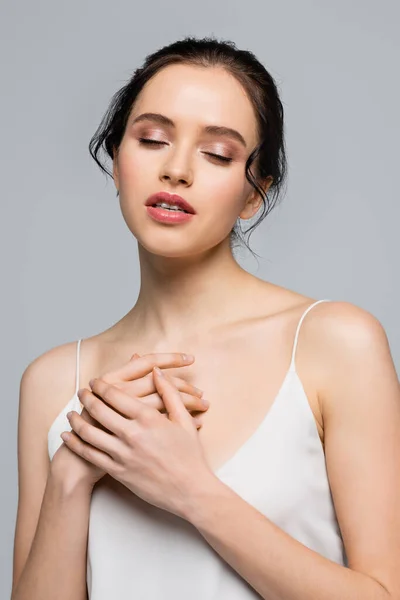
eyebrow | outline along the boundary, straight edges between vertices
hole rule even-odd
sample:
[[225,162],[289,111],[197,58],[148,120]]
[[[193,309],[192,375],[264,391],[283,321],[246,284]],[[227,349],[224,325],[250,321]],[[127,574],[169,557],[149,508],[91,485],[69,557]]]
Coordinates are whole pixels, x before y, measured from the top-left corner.
[[[211,125],[206,125],[203,129],[206,133],[214,135],[230,137],[238,142],[245,147],[247,147],[245,140],[241,134],[237,130],[223,126]],[[169,127],[175,127],[174,121],[164,115],[157,113],[143,113],[138,116],[132,121],[132,125],[138,122],[146,120],[150,120]]]

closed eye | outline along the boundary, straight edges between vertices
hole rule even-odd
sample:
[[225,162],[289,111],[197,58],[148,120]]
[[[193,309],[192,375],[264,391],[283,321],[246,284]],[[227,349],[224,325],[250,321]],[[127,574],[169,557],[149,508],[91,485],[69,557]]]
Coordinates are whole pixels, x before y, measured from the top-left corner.
[[154,140],[149,139],[145,138],[139,138],[139,141],[142,143],[146,144],[163,145],[167,143],[165,142]]
[[[162,141],[154,140],[146,138],[139,138],[139,142],[146,145],[166,145],[167,143]],[[205,154],[223,162],[228,163],[232,162],[233,159],[231,158],[208,152],[204,152],[204,155]]]
[[226,157],[219,155],[207,152],[204,153],[215,158],[222,161],[223,162],[228,162],[226,163],[232,162],[233,159],[231,158]]

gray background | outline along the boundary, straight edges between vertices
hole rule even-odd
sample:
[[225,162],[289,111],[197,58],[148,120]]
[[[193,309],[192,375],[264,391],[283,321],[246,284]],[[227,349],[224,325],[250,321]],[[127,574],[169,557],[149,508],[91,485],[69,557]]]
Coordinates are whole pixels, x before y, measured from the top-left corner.
[[[0,598],[8,598],[11,584],[12,550],[17,498],[16,436],[19,384],[24,369],[34,358],[54,346],[96,334],[118,320],[135,302],[139,283],[136,244],[122,218],[112,180],[107,183],[88,153],[87,146],[111,98],[150,52],[188,34],[199,36],[212,34],[235,41],[239,48],[252,50],[276,79],[285,108],[289,167],[288,192],[283,202],[256,231],[249,242],[261,258],[258,264],[246,250],[240,253],[241,264],[260,277],[314,297],[349,301],[373,313],[386,329],[398,373],[400,365],[400,292],[398,278],[399,238],[399,67],[400,45],[398,33],[399,4],[394,1],[339,0],[265,1],[227,2],[223,1],[135,3],[121,0],[112,2],[73,0],[2,1],[0,8],[0,47],[2,60],[1,123],[1,269],[2,393],[0,551]],[[95,306],[84,290],[99,283],[101,288]],[[114,293],[101,285],[107,272],[118,285]]]

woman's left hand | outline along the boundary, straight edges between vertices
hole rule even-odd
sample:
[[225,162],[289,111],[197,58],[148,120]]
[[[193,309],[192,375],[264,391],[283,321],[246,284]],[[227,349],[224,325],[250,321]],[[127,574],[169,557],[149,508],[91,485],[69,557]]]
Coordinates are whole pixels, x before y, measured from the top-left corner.
[[74,435],[64,442],[72,451],[105,471],[145,501],[183,518],[191,497],[215,476],[206,461],[193,418],[184,406],[178,390],[165,374],[156,367],[153,371],[154,383],[164,402],[168,415],[167,419],[159,411],[100,379],[94,379],[91,383],[91,391],[84,389],[80,396],[80,400],[88,412],[106,431],[87,422],[76,412],[72,412],[69,419]]

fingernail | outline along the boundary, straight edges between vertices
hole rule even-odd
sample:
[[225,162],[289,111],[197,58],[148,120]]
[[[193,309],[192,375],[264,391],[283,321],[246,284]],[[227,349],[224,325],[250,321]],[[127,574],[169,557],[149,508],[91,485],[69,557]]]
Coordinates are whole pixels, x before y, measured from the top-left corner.
[[159,375],[162,377],[164,376],[162,372],[159,367],[155,366],[154,369],[157,373]]
[[66,416],[68,420],[69,420],[72,414],[72,411],[71,411],[69,412],[68,412]]
[[206,399],[205,398],[201,398],[202,405],[205,407],[209,407],[210,406],[210,402]]
[[92,388],[95,381],[95,378],[91,379],[89,382],[89,386]]
[[194,360],[194,356],[190,354],[182,354],[182,359],[186,362],[190,362]]

